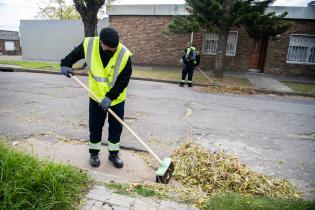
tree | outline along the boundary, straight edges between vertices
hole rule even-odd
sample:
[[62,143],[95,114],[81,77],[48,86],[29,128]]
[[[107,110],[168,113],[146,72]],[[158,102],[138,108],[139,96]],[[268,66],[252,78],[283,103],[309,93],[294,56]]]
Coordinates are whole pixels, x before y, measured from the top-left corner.
[[274,2],[274,0],[266,0],[268,1],[257,2],[253,2],[251,5],[246,2],[242,1],[237,1],[235,4],[233,13],[234,17],[233,16],[234,21],[233,25],[239,26],[243,26],[246,30],[249,35],[256,40],[264,39],[270,36],[274,36],[285,32],[292,26],[292,22],[283,20],[283,18],[289,13],[285,12],[278,16],[273,12],[265,14],[265,10],[270,3]]
[[62,20],[75,19],[80,19],[80,14],[78,13],[73,5],[67,5],[65,1],[66,0],[49,0],[47,3],[47,1],[43,3],[43,5],[39,7],[39,13],[38,11],[37,17],[51,19],[58,19]]
[[[194,0],[186,0],[186,5],[192,17],[188,18],[180,17],[182,18],[174,17],[168,26],[168,31],[175,34],[189,32],[196,32],[202,29],[218,33],[217,51],[216,56],[214,73],[216,77],[222,77],[225,66],[225,55],[227,40],[230,28],[233,26],[243,26],[247,31],[249,35],[256,39],[282,33],[291,26],[282,19],[287,13],[277,16],[273,13],[264,14],[268,5],[275,0]],[[195,27],[188,27],[192,25]]]
[[217,54],[215,64],[215,70],[214,72],[216,77],[222,77],[224,68],[225,52],[227,38],[228,34],[231,24],[231,20],[230,20],[232,8],[234,4],[234,0],[186,0],[187,10],[190,12],[192,17],[189,18],[179,17],[178,16],[174,17],[168,26],[168,32],[176,34],[186,32],[196,32],[203,28],[209,31],[214,31],[218,33]]
[[64,20],[69,19],[80,19],[81,16],[84,26],[84,30],[85,36],[95,36],[97,33],[97,29],[98,15],[104,12],[100,9],[106,4],[108,5],[115,0],[73,0],[74,5],[67,5],[65,0],[48,0],[50,1],[43,6],[38,9],[40,10],[37,16],[43,18]]
[[[102,8],[106,1],[104,0],[73,0],[76,9],[80,14],[81,15],[84,26],[85,37],[86,36],[87,36],[91,37],[96,35],[97,33],[97,24],[98,20],[97,16],[100,9]],[[113,2],[109,0],[106,2],[108,3]]]
[[182,32],[189,33],[194,32],[199,30],[200,26],[199,22],[196,20],[195,16],[180,16],[178,15],[173,17],[169,25],[168,26],[168,30],[164,31],[164,32],[169,35],[176,34],[184,33]]

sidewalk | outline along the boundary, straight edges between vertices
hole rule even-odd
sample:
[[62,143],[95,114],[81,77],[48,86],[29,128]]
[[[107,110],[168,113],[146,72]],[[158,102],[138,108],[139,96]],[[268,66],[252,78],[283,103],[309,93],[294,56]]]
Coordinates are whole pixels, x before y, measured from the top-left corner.
[[[279,82],[282,82],[280,81],[293,82],[307,84],[315,84],[315,78],[298,77],[294,76],[276,75],[270,75],[262,73],[246,72],[234,72],[228,71],[224,73],[225,76],[236,77],[245,78],[249,79],[250,82],[259,88],[270,89],[270,90],[279,91],[285,91],[288,87]],[[278,84],[280,83],[281,85]]]
[[274,91],[285,92],[293,92],[293,90],[287,86],[280,82],[276,80],[271,77],[262,76],[257,74],[246,74],[245,77],[246,78],[253,84],[257,87],[263,89]]
[[98,185],[91,189],[86,197],[85,204],[82,209],[85,210],[101,210],[99,209],[108,210],[196,210],[199,208],[192,208],[187,205],[183,204],[179,204],[175,202],[142,197],[131,197],[123,195],[118,194],[111,191],[102,186]]
[[[117,170],[107,159],[108,154],[105,146],[103,144],[100,155],[101,163],[102,163],[100,167],[96,168],[91,167],[88,162],[88,155],[86,142],[76,141],[67,142],[66,138],[62,136],[58,136],[61,140],[52,142],[47,139],[54,138],[53,135],[44,135],[36,137],[34,136],[27,138],[22,141],[18,141],[16,147],[36,156],[42,159],[54,160],[54,161],[73,165],[84,170],[94,179],[96,184],[93,187],[84,198],[81,209],[86,210],[99,210],[103,209],[110,210],[120,210],[124,209],[137,210],[182,210],[199,209],[197,208],[192,208],[188,205],[177,203],[173,201],[168,201],[150,197],[142,197],[139,195],[136,197],[118,194],[106,188],[102,183],[108,182],[125,183],[140,183],[151,182],[155,180],[155,171],[151,168],[132,150],[121,150],[120,154],[124,160],[124,168]],[[175,181],[172,179],[169,185],[173,185]]]

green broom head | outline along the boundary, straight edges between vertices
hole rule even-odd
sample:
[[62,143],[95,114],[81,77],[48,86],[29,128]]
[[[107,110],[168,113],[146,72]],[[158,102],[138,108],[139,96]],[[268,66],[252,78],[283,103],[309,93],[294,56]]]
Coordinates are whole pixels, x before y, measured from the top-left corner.
[[170,179],[172,174],[174,170],[174,167],[171,158],[165,158],[160,164],[160,165],[157,171],[156,172],[156,182],[158,183],[162,183],[167,184]]

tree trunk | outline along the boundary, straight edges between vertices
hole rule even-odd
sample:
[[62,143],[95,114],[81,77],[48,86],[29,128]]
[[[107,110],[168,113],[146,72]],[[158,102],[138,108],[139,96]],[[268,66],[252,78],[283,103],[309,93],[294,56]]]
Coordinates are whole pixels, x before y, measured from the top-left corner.
[[224,12],[224,16],[226,16],[221,19],[219,26],[218,42],[216,43],[218,44],[217,49],[217,53],[215,63],[215,69],[214,73],[215,77],[219,78],[223,78],[223,73],[225,69],[225,59],[227,40],[228,36],[230,27],[230,24],[229,19],[231,15],[231,10],[233,6],[233,0],[223,0],[222,7],[223,5]]
[[83,23],[84,25],[84,29],[85,37],[93,37],[97,35],[97,21],[98,23],[97,15],[100,8],[104,5],[105,1],[106,0],[73,0],[76,9],[79,13],[82,18]]
[[97,35],[97,23],[98,21],[96,13],[95,15],[88,14],[90,15],[88,15],[83,18],[82,19],[84,25],[84,29],[85,37],[93,37]]
[[227,39],[229,31],[224,30],[220,30],[218,38],[218,43],[216,56],[215,63],[215,69],[214,73],[215,77],[220,78],[224,77],[223,76],[223,73],[225,69],[225,59],[226,49]]

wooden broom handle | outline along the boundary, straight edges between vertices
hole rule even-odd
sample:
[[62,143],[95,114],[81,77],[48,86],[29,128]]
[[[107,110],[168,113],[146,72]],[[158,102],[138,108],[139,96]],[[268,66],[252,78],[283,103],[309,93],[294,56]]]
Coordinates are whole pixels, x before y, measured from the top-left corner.
[[198,70],[207,78],[210,83],[211,85],[212,83],[212,81],[208,75],[202,70],[200,69],[202,68],[197,67]]
[[[116,119],[117,120],[124,126],[125,126],[134,137],[149,151],[159,163],[163,162],[161,160],[151,149],[128,125],[118,116],[109,108],[108,111],[111,115],[113,115]],[[94,94],[90,89],[75,76],[73,75],[70,76],[75,80],[84,88],[100,103],[101,101],[101,99]]]

